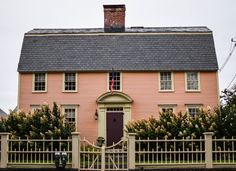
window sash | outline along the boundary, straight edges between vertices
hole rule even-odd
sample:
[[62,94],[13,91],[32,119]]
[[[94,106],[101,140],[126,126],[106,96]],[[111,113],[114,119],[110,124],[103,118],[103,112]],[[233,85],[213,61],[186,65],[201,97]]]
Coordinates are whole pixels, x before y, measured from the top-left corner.
[[165,113],[166,112],[174,112],[174,108],[172,107],[163,107],[162,106],[161,111]]
[[188,72],[187,75],[187,90],[199,90],[199,79],[198,72]]
[[172,73],[170,72],[160,72],[160,90],[170,90],[174,89],[172,87]]
[[[114,72],[114,84],[113,89],[119,91],[121,90],[121,76],[120,72]],[[109,73],[109,90],[111,90],[111,85],[112,77],[112,73],[113,72]]]
[[159,107],[159,111],[161,112],[165,112],[163,113],[167,112],[171,111],[171,112],[175,113],[175,112],[177,105],[175,104],[160,104],[162,105],[158,105]]
[[76,91],[76,73],[65,73],[64,76],[64,91]]
[[188,107],[188,112],[191,116],[195,116],[200,110],[200,108],[198,107]]
[[76,126],[76,108],[72,107],[71,108],[67,107],[68,108],[64,108],[64,112],[65,120],[69,123],[67,124],[72,124]]
[[34,91],[45,91],[46,89],[46,74],[44,73],[35,73],[34,76]]

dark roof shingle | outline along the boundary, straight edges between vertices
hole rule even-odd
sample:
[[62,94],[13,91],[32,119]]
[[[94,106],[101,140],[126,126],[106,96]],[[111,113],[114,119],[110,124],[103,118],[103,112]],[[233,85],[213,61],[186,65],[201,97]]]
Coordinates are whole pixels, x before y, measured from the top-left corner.
[[78,29],[66,29],[58,29],[50,30],[46,29],[30,31],[25,35],[22,48],[21,55],[18,67],[18,72],[38,72],[71,71],[79,71],[83,72],[90,71],[109,71],[113,68],[120,71],[190,71],[194,70],[201,71],[216,71],[218,67],[214,45],[213,36],[210,30],[206,28],[183,28],[161,29],[153,29],[150,31],[144,31],[141,27],[141,31],[109,34],[88,34],[88,31],[85,33]]

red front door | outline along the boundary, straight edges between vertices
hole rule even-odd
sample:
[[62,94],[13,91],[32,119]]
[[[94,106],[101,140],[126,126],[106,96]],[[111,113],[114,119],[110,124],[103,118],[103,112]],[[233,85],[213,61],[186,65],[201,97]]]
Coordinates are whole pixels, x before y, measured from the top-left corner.
[[107,112],[106,123],[106,127],[107,139],[106,137],[107,146],[109,146],[113,144],[114,143],[118,143],[116,142],[120,141],[123,136],[123,112]]

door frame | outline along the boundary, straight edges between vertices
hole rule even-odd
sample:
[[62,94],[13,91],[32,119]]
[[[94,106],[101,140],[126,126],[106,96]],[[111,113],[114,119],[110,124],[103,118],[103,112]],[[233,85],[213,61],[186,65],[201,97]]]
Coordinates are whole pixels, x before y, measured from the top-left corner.
[[109,104],[103,105],[99,104],[98,107],[98,137],[102,137],[106,138],[107,136],[106,130],[107,126],[106,119],[107,121],[107,112],[111,112],[106,110],[108,109],[106,108],[113,108],[122,107],[123,109],[123,114],[124,112],[123,119],[123,135],[125,135],[125,132],[124,127],[131,119],[131,105],[129,104]]
[[106,118],[107,108],[123,108],[123,114],[124,112],[123,119],[123,135],[125,135],[125,130],[124,128],[126,124],[130,121],[131,121],[131,109],[133,100],[127,95],[121,92],[113,92],[112,94],[109,92],[103,94],[97,99],[98,111],[98,137],[102,137],[106,138],[107,137],[106,130],[107,127],[106,122]]

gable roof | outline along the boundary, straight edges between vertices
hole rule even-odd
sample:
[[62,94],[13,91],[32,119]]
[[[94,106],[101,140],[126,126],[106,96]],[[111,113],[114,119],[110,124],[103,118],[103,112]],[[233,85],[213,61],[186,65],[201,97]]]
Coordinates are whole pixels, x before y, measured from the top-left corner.
[[104,33],[103,29],[35,29],[25,34],[18,69],[19,72],[50,72],[73,71],[87,72],[96,71],[109,71],[113,68],[118,71],[217,71],[218,67],[215,50],[212,32],[207,27],[164,27],[152,28],[135,27],[131,28],[126,28],[125,32],[121,33]]

